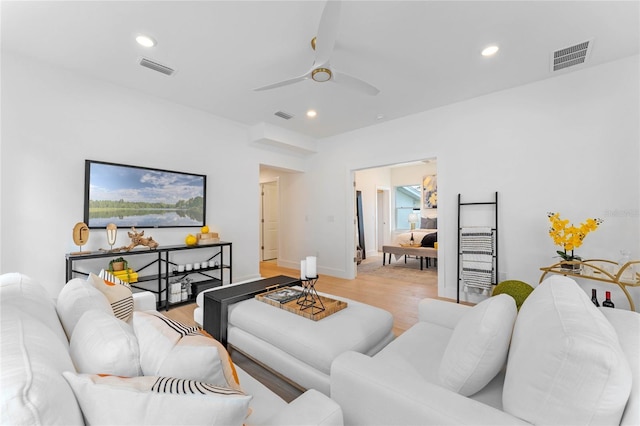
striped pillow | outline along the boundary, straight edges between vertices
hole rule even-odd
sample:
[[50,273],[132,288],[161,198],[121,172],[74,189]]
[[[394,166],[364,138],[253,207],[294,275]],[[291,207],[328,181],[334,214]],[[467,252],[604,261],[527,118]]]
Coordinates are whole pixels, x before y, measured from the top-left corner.
[[203,334],[198,327],[186,325],[174,320],[170,319],[155,311],[142,312],[136,311],[133,315],[133,326],[138,339],[140,351],[140,362],[143,374],[149,376],[165,376],[204,381],[218,386],[241,390],[235,366],[224,346],[214,339]]
[[92,273],[89,275],[88,280],[92,285],[103,293],[110,304],[114,314],[117,318],[127,322],[131,317],[134,306],[132,292],[129,284],[123,282],[106,271],[102,270],[99,277]]
[[241,425],[249,413],[249,403],[252,397],[240,391],[216,386],[198,381],[152,376],[134,377],[130,378],[106,375],[93,375],[64,372],[63,375],[73,390],[88,424],[141,424],[194,425],[198,424],[217,425]]

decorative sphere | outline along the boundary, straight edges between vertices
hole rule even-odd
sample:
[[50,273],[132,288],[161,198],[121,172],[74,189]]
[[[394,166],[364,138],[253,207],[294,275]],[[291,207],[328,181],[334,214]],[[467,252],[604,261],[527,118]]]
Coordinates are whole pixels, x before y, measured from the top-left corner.
[[205,225],[201,229],[201,233],[205,234],[209,233],[209,227]]
[[500,283],[493,289],[492,296],[500,294],[507,294],[514,298],[518,310],[532,291],[534,290],[533,287],[528,284],[521,281],[515,280],[508,280]]
[[185,243],[190,246],[194,245],[197,243],[197,239],[194,235],[190,234],[185,238]]

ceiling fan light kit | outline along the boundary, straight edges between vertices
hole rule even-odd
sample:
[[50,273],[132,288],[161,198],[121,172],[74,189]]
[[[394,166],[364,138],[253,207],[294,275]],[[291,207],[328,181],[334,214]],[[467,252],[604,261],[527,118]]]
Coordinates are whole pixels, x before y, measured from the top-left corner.
[[313,70],[311,74],[311,77],[314,81],[319,82],[325,82],[331,79],[332,75],[331,70],[327,68],[320,67]]

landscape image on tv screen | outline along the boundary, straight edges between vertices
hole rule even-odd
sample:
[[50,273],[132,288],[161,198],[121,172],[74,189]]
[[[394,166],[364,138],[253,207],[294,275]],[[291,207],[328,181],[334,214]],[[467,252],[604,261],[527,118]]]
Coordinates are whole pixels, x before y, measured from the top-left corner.
[[84,218],[86,224],[91,228],[104,228],[108,223],[113,223],[120,227],[156,228],[161,227],[196,227],[205,225],[206,187],[206,176],[165,170],[86,160],[85,171],[85,195]]

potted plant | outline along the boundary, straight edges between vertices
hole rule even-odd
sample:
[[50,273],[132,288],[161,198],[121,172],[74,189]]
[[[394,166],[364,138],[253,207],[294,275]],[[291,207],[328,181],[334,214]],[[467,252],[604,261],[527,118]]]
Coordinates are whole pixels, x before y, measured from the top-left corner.
[[109,263],[109,270],[110,272],[119,271],[126,269],[128,269],[128,262],[122,257],[117,257],[119,258],[112,259]]
[[577,227],[572,224],[570,225],[568,220],[561,219],[559,213],[550,212],[547,215],[551,224],[549,231],[550,236],[556,245],[563,248],[555,252],[563,259],[562,267],[566,269],[579,270],[581,265],[579,263],[583,258],[574,254],[574,250],[582,245],[583,240],[589,232],[596,230],[603,220],[598,218],[591,218],[587,219]]

